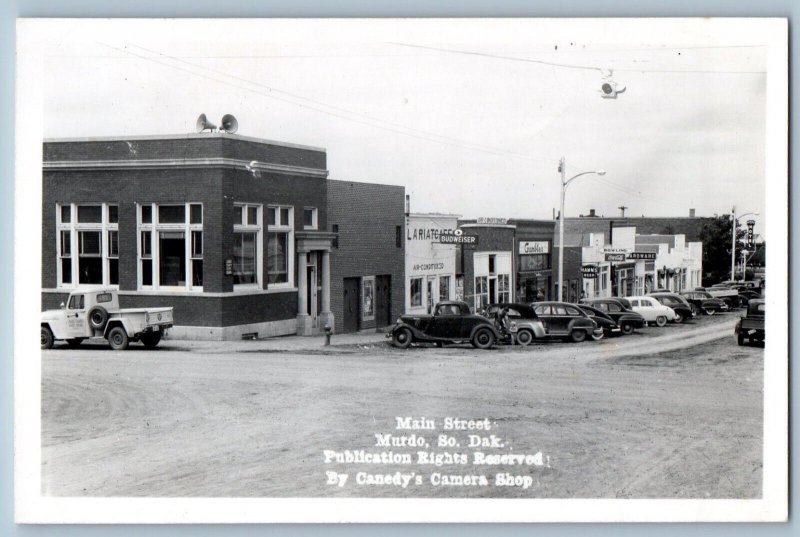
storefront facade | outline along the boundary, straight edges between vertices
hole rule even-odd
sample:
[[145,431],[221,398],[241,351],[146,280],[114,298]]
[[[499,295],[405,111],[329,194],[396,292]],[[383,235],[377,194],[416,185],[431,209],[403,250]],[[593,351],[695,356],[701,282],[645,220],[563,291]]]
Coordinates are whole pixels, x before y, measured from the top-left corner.
[[220,133],[169,136],[46,140],[43,147],[42,252],[42,308],[57,308],[70,291],[80,286],[112,286],[118,288],[122,307],[172,306],[175,310],[174,336],[201,339],[227,339],[313,333],[334,322],[331,306],[331,253],[333,234],[328,230],[327,157],[324,149]]
[[515,300],[524,303],[529,303],[539,300],[550,300],[553,284],[553,241],[555,225],[555,220],[524,220],[516,219],[511,221],[515,228],[515,274],[516,288]]
[[454,299],[456,291],[456,259],[458,248],[458,215],[430,213],[426,214],[416,213],[406,216],[405,237],[406,246],[405,265],[406,280],[405,285],[405,311],[410,314],[421,313],[432,313],[434,305],[440,301]]
[[463,299],[476,311],[480,312],[489,304],[499,302],[510,302],[514,300],[514,292],[515,286],[514,271],[515,226],[506,219],[498,218],[485,218],[481,219],[461,221],[458,226],[464,235],[476,237],[472,244],[464,243],[460,247],[462,274]]

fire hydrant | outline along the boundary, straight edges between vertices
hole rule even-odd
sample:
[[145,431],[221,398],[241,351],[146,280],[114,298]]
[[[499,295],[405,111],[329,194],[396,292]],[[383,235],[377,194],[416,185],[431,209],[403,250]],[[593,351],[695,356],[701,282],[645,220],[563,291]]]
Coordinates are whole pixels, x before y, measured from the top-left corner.
[[329,346],[330,344],[332,330],[331,325],[327,324],[324,326],[325,336],[325,346]]

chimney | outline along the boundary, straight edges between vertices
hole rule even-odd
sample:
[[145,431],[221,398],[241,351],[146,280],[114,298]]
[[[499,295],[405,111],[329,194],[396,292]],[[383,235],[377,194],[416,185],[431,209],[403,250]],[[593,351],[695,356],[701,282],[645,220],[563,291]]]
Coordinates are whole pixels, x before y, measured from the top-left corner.
[[406,194],[405,197],[405,214],[407,217],[410,213],[410,195]]
[[596,217],[596,214],[595,209],[590,209],[589,212],[588,217]]
[[689,211],[689,216],[690,218],[694,218],[696,216],[694,208],[690,208]]

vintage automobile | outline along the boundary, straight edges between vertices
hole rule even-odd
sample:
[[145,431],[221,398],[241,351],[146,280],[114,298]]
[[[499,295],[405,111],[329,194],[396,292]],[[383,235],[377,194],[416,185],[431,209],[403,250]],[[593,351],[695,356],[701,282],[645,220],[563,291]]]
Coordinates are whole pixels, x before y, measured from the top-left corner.
[[718,312],[724,312],[729,310],[728,304],[721,299],[712,297],[707,291],[684,291],[680,293],[693,307],[696,313],[700,313],[701,312],[707,315],[713,315]]
[[[498,303],[487,306],[485,310],[486,316],[490,319],[495,319],[499,311],[503,308],[508,308],[508,317],[509,343],[511,338],[510,335],[513,334],[515,343],[523,346],[527,346],[535,339],[539,339],[547,337],[546,331],[542,322],[532,308],[524,304],[510,303]],[[497,325],[498,332],[503,332]]]
[[749,303],[750,300],[757,299],[761,298],[761,293],[754,289],[747,288],[739,291],[739,295],[740,305],[745,306]]
[[51,349],[55,340],[65,340],[70,347],[77,347],[87,338],[106,338],[113,350],[125,350],[131,341],[140,341],[149,349],[157,346],[166,330],[173,326],[173,307],[120,309],[117,290],[113,288],[87,288],[74,290],[69,296],[66,306],[62,302],[61,309],[44,311],[41,315],[41,349]]
[[699,287],[694,289],[698,291],[704,291],[710,294],[713,298],[717,298],[723,300],[727,304],[729,308],[734,308],[740,305],[739,293],[735,290],[731,289],[725,284],[716,284],[710,287]]
[[582,342],[588,337],[597,336],[602,337],[603,331],[587,314],[574,304],[560,302],[548,301],[531,303],[531,306],[543,323],[548,337],[555,338],[561,338],[575,342]]
[[457,301],[443,301],[436,304],[432,315],[407,315],[401,316],[385,337],[392,339],[392,344],[396,347],[405,349],[413,343],[434,343],[438,345],[468,342],[478,349],[490,349],[501,336],[495,327],[492,321],[483,316],[471,313],[469,306],[465,302]]
[[627,299],[631,304],[633,310],[641,315],[648,323],[652,322],[661,327],[665,326],[668,321],[674,321],[676,316],[674,310],[667,306],[665,306],[653,297],[647,296],[628,296]]
[[602,311],[611,317],[619,326],[623,334],[628,335],[633,333],[636,328],[641,328],[646,326],[646,322],[642,316],[630,309],[630,305],[626,299],[612,298],[589,298],[581,300],[581,303],[591,306]]
[[675,314],[674,322],[679,323],[683,323],[696,316],[696,313],[687,300],[679,294],[670,292],[652,292],[647,295],[655,298],[662,304],[671,308]]
[[762,299],[754,299],[749,301],[745,315],[738,321],[735,327],[735,335],[738,345],[744,345],[746,342],[751,343],[763,343],[765,340],[765,301]]
[[596,340],[602,339],[605,336],[614,336],[623,334],[622,333],[621,329],[617,324],[608,314],[597,308],[584,304],[579,304],[578,307],[586,313],[603,331],[603,333],[599,335],[593,334],[592,338]]

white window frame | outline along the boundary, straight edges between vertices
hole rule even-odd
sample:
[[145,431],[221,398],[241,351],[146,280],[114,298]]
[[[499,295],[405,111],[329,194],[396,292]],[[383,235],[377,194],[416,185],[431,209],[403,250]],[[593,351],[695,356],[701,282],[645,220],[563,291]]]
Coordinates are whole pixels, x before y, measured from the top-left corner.
[[[192,201],[181,203],[136,203],[137,234],[137,289],[142,290],[184,291],[203,292],[203,286],[193,286],[193,265],[192,260],[201,258],[192,255],[192,231],[203,232],[204,208],[201,202]],[[160,232],[184,232],[184,244],[185,284],[181,286],[160,285]],[[183,223],[159,223],[159,208],[164,206],[184,206],[185,218]],[[150,258],[152,276],[152,285],[143,285],[142,280],[143,273],[142,261]],[[142,257],[142,232],[150,234],[150,257]],[[201,223],[191,223],[191,205],[199,205],[201,209]],[[142,222],[142,207],[151,207],[151,223]],[[205,236],[203,236],[203,247],[205,250]],[[203,281],[205,281],[205,262],[204,269]]]
[[[424,278],[421,276],[409,277],[409,308],[418,308],[423,307],[424,303],[424,288],[423,290]],[[420,291],[419,296],[419,304],[414,304],[413,291],[413,285],[415,280],[419,282],[419,287]]]
[[[119,282],[113,285],[110,281],[110,259],[119,259],[119,238],[118,223],[109,223],[109,206],[116,206],[119,219],[119,203],[87,202],[81,203],[62,203],[56,204],[56,245],[57,275],[56,286],[60,289],[74,289],[80,286],[85,287],[99,286],[119,288]],[[79,271],[80,247],[79,236],[81,231],[99,232],[101,236],[101,249],[100,253],[102,270],[102,282],[95,284],[79,284]],[[66,257],[61,254],[62,232],[68,232],[70,239],[71,283],[63,283],[62,258]],[[101,223],[78,223],[77,219],[78,211],[78,206],[101,206]],[[117,233],[118,251],[116,256],[110,256],[109,241],[109,235],[112,231]],[[61,220],[61,207],[70,207],[70,222],[64,224]],[[118,265],[118,279],[119,277],[119,260]]]
[[305,225],[305,222],[303,222],[303,230],[318,230],[318,208],[308,206],[303,209],[304,213],[303,216],[303,220],[305,220],[305,211],[310,210],[312,211],[312,225]]
[[[251,203],[234,203],[234,210],[238,207],[242,207],[242,220],[239,222],[234,222],[233,233],[256,233],[256,283],[248,283],[234,284],[234,290],[255,289],[261,289],[264,281],[263,274],[263,268],[264,264],[263,259],[264,254],[263,247],[263,239],[264,217],[263,205]],[[256,208],[256,223],[249,222],[248,215],[248,209]]]
[[[276,211],[276,223],[271,226],[265,216],[264,220],[266,229],[268,235],[275,232],[284,232],[288,233],[287,248],[287,281],[280,283],[268,283],[268,272],[266,276],[267,284],[268,289],[290,289],[295,287],[295,259],[296,255],[295,251],[294,216],[294,207],[286,205],[268,205],[266,210],[273,209]],[[288,225],[280,225],[280,209],[288,209]],[[304,274],[299,277],[305,277]]]

